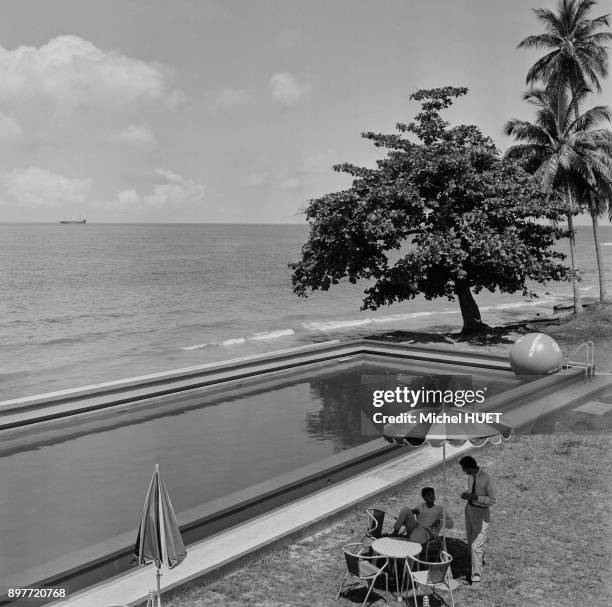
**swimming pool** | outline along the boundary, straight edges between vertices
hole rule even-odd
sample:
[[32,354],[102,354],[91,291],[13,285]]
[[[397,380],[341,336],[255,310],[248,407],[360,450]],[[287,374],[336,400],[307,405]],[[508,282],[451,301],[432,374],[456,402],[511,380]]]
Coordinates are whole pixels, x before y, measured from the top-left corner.
[[13,547],[0,555],[0,579],[49,570],[47,564],[79,552],[82,559],[90,548],[121,534],[135,532],[153,466],[159,463],[176,512],[180,514],[251,486],[357,448],[372,441],[373,435],[363,432],[362,414],[371,403],[373,389],[398,382],[431,385],[437,376],[468,376],[475,389],[486,387],[490,398],[524,386],[500,359],[482,357],[482,364],[471,359],[424,360],[397,347],[364,348],[356,344],[347,356],[345,346],[308,360],[294,360],[289,364],[272,364],[268,372],[208,385],[165,396],[158,396],[57,420],[3,431],[0,446],[0,486],[7,489],[0,494],[0,545]]

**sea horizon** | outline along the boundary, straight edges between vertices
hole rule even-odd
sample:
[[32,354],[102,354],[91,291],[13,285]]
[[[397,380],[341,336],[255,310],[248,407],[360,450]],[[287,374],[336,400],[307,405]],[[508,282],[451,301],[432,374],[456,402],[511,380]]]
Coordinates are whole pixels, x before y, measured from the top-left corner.
[[[308,221],[301,222],[271,221],[264,222],[248,221],[235,222],[223,221],[154,221],[150,222],[144,221],[92,221],[86,218],[88,223],[80,225],[271,225],[283,225],[310,226]],[[55,221],[51,220],[47,221],[0,221],[0,225],[53,225],[60,224],[60,219]],[[574,217],[574,226],[579,227],[592,226],[590,215],[585,213]],[[598,224],[600,228],[612,227],[612,221],[599,217]]]

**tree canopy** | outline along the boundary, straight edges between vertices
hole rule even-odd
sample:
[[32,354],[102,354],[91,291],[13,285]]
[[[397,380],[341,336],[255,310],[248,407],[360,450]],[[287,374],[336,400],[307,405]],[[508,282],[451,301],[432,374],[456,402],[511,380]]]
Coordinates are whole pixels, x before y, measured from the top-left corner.
[[535,16],[544,27],[544,33],[528,36],[519,44],[518,48],[542,48],[548,51],[544,56],[537,60],[527,73],[526,84],[532,84],[539,80],[557,85],[568,81],[574,93],[591,82],[598,92],[602,92],[599,76],[607,76],[608,70],[607,43],[612,42],[612,32],[598,30],[609,25],[609,14],[592,19],[587,18],[592,8],[598,4],[595,0],[559,0],[556,12],[549,9],[534,9]]
[[467,94],[466,88],[445,87],[418,91],[410,97],[421,103],[421,111],[410,124],[396,124],[397,134],[362,133],[377,147],[387,150],[386,157],[378,161],[375,169],[347,164],[334,166],[335,170],[352,175],[353,182],[350,188],[309,201],[305,212],[311,230],[298,262],[291,264],[293,291],[300,296],[306,296],[310,290],[325,290],[345,279],[353,283],[366,278],[362,309],[372,309],[424,295],[428,299],[443,297],[459,300],[463,319],[463,332],[482,329],[480,313],[472,295],[483,290],[529,294],[528,279],[542,282],[567,278],[567,268],[559,262],[564,256],[550,248],[563,233],[555,224],[563,217],[563,207],[545,197],[535,180],[518,161],[501,157],[493,142],[474,126],[460,125],[450,128],[440,115],[458,97]]
[[[572,186],[578,187],[579,181],[594,185],[610,181],[609,168],[609,154],[612,147],[612,132],[608,129],[595,127],[602,122],[611,122],[612,112],[607,106],[596,106],[575,117],[569,110],[573,103],[566,88],[559,86],[550,86],[545,89],[533,89],[524,94],[524,99],[536,107],[536,121],[532,123],[528,121],[515,119],[509,120],[504,127],[505,133],[524,143],[515,145],[507,150],[506,155],[511,158],[526,158],[545,191]],[[588,89],[582,89],[578,96],[580,100],[587,94]]]

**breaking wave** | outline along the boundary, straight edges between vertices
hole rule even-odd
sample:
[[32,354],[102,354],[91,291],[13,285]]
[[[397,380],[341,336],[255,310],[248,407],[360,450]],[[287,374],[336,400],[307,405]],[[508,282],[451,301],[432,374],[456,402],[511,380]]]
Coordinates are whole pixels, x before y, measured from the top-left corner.
[[216,346],[232,346],[244,344],[250,341],[262,341],[271,340],[294,335],[295,331],[292,329],[281,329],[268,332],[263,332],[255,333],[245,337],[229,338],[224,340],[209,342],[184,347],[180,348],[185,351],[191,351]]

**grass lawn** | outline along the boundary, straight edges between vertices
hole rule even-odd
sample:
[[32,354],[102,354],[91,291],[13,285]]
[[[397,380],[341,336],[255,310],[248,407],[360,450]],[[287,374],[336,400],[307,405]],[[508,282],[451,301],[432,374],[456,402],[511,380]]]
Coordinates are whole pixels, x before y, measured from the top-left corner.
[[[612,471],[612,436],[608,427],[576,433],[523,435],[501,446],[488,446],[474,453],[477,460],[497,481],[498,503],[494,508],[486,558],[485,579],[477,591],[462,586],[455,594],[455,605],[477,607],[568,607],[612,604]],[[169,607],[242,606],[250,607],[360,605],[365,595],[356,592],[336,602],[334,598],[345,570],[341,547],[348,542],[361,540],[366,523],[364,507],[313,537],[261,557],[236,573],[207,585],[170,597],[164,604]],[[407,484],[375,503],[395,513],[404,504],[417,505],[422,485],[433,485],[442,495],[442,471],[437,471],[417,485]],[[466,478],[456,463],[451,463],[448,470],[448,498],[450,511],[457,524],[449,534],[464,540],[463,511],[458,495],[466,489]],[[387,605],[379,592],[370,604]]]
[[591,309],[586,309],[584,314],[576,316],[572,315],[566,317],[558,324],[547,326],[541,330],[556,339],[566,353],[570,353],[570,348],[591,339],[595,346],[595,354],[597,365],[597,370],[604,372],[612,372],[612,305],[604,307],[595,307]]

